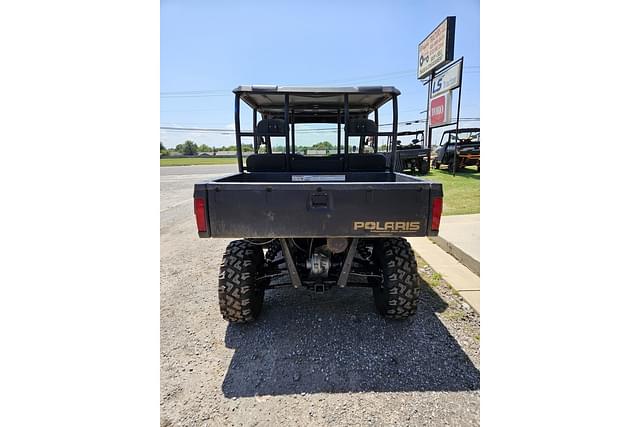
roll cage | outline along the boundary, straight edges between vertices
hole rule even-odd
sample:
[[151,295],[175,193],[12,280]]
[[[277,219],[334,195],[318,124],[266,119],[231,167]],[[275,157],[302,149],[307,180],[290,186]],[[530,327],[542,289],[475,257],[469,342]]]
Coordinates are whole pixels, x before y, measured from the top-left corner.
[[[407,136],[415,136],[411,143],[414,144],[419,144],[420,148],[424,148],[424,132],[423,128],[418,130],[413,130],[398,132],[396,137]],[[391,144],[391,137],[388,137],[387,142],[387,153]],[[397,143],[400,144],[400,142],[398,139]]]
[[458,139],[458,135],[467,133],[471,134],[471,140],[476,137],[479,139],[480,128],[461,128],[457,130],[453,129],[443,132],[439,145],[441,146],[446,143],[450,143],[452,142],[456,143],[464,140]]
[[[244,173],[241,137],[253,137],[253,152],[258,155],[258,150],[263,140],[268,154],[272,154],[271,137],[285,137],[284,165],[286,170],[292,171],[292,160],[295,155],[295,123],[335,123],[337,128],[337,155],[341,163],[339,170],[346,171],[350,170],[350,155],[347,142],[350,136],[360,136],[359,154],[363,152],[364,141],[367,136],[372,137],[374,153],[378,153],[378,139],[381,135],[390,137],[392,142],[392,158],[395,159],[398,130],[398,109],[397,98],[401,91],[391,86],[320,87],[266,86],[250,85],[252,86],[240,86],[233,90],[235,97],[235,130],[238,166],[239,172]],[[379,128],[379,109],[389,101],[392,101],[392,131],[383,133]],[[253,131],[242,131],[240,127],[240,100],[252,109]],[[344,154],[341,156],[341,124],[344,125]],[[390,171],[395,172],[395,160],[390,165]],[[374,120],[368,119],[373,112]],[[258,112],[262,118],[258,122]]]

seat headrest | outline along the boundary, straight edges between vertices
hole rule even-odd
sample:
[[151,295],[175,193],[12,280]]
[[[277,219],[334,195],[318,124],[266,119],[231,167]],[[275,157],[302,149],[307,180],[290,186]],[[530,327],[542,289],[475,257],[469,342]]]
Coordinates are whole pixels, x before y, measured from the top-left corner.
[[349,136],[362,136],[375,135],[377,132],[377,127],[374,121],[366,119],[350,119],[347,126],[347,131]]
[[257,123],[256,130],[256,134],[260,136],[286,136],[288,132],[288,125],[286,125],[285,121],[281,119],[263,119]]

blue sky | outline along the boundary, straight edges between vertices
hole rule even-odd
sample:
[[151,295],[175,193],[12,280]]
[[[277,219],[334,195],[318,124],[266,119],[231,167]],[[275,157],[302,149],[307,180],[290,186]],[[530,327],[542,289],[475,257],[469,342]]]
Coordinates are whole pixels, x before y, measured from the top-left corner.
[[[233,129],[233,102],[232,89],[241,84],[318,85],[340,86],[369,85],[393,85],[402,91],[399,101],[400,122],[425,117],[419,112],[426,108],[426,89],[416,78],[417,44],[447,16],[456,16],[455,58],[465,57],[461,117],[480,117],[479,94],[480,59],[479,54],[479,1],[332,1],[314,2],[292,1],[183,1],[161,1],[161,126],[198,127]],[[211,133],[161,130],[160,140],[169,148],[190,138],[197,143],[217,146],[234,144],[234,136]],[[322,140],[336,140],[332,133],[307,133],[296,137],[297,145],[309,145]],[[250,110],[243,110],[242,128],[248,129],[251,124]],[[381,113],[381,123],[390,122],[390,107]],[[401,130],[422,128],[422,125],[400,126]],[[467,126],[480,124],[476,122],[462,122]]]

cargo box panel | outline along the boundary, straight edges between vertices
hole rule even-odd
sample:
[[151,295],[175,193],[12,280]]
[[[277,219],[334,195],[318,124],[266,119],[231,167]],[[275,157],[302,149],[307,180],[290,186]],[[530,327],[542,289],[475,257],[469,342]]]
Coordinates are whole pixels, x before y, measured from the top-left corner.
[[196,185],[195,197],[206,195],[209,225],[208,235],[212,237],[257,238],[292,237],[367,237],[414,236],[436,235],[437,231],[429,230],[431,201],[433,197],[442,197],[442,185],[398,173],[378,172],[307,174],[276,172],[235,174]]

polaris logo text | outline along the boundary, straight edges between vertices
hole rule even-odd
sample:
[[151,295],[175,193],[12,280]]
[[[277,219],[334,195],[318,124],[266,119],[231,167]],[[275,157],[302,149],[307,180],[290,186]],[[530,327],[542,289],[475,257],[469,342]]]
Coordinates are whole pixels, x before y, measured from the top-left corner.
[[396,221],[383,222],[369,221],[355,221],[353,224],[353,230],[362,230],[374,232],[384,232],[407,231],[414,232],[420,230],[420,222]]

